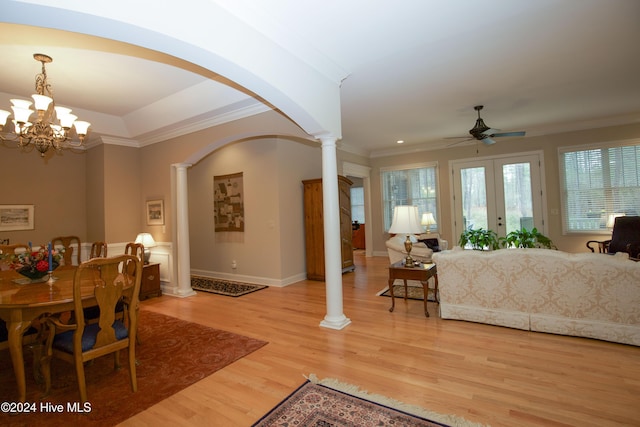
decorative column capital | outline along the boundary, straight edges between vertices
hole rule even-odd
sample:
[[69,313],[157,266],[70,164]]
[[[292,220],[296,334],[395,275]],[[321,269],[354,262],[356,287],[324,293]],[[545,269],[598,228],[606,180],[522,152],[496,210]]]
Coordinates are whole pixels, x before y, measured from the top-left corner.
[[174,167],[176,169],[186,169],[194,165],[191,163],[175,163],[170,166]]

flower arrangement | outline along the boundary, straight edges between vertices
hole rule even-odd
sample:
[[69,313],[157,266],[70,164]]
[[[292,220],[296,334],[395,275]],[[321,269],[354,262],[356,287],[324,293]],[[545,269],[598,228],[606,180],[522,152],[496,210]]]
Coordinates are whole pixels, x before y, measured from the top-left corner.
[[9,268],[14,270],[23,275],[31,279],[39,279],[47,275],[49,271],[55,270],[61,262],[63,251],[54,249],[49,246],[50,250],[46,248],[42,246],[38,249],[15,254],[4,254],[0,255],[4,261],[8,261]]

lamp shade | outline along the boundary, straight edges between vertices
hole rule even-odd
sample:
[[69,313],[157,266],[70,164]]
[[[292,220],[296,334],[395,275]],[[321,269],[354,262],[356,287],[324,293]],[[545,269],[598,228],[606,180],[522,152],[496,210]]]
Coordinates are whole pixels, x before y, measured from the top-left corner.
[[155,241],[150,233],[139,233],[135,239],[135,243],[139,243],[143,244],[145,248],[153,247],[157,245]]
[[418,210],[418,206],[412,206],[403,205],[394,207],[394,212],[392,224],[389,230],[389,233],[394,234],[419,234],[423,231],[420,224]]
[[7,121],[7,119],[11,113],[8,111],[4,110],[0,110],[0,126],[4,126]]
[[426,226],[430,226],[436,224],[436,222],[432,213],[431,212],[427,212],[422,215],[421,224],[422,225]]
[[90,123],[85,121],[84,121],[77,120],[73,122],[77,135],[85,135],[87,134]]
[[32,97],[34,100],[34,106],[36,110],[45,111],[47,110],[49,106],[53,101],[53,99],[45,95],[33,94]]

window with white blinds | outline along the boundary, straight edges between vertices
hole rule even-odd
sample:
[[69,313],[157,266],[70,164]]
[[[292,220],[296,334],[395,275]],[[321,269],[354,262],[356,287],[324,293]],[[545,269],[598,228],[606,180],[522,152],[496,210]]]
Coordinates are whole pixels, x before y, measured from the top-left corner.
[[364,187],[353,187],[350,189],[351,199],[351,217],[352,221],[357,221],[362,224],[365,223],[364,210]]
[[560,149],[560,167],[562,176],[563,220],[565,232],[577,232],[610,231],[612,218],[619,215],[640,215],[640,141],[626,145],[616,144],[578,149],[570,148]]
[[[398,205],[411,205],[418,206],[420,219],[423,213],[432,212],[436,222],[438,224],[437,185],[437,164],[421,164],[402,166],[395,168],[386,168],[381,170],[381,179],[383,210],[383,223],[385,232],[391,227],[394,207]],[[431,225],[430,230],[436,232],[439,226]]]

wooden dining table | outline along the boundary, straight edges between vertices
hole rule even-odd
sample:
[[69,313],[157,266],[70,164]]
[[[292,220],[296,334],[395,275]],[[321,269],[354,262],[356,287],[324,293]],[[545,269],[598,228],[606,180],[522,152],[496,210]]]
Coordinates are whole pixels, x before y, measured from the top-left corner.
[[[26,386],[23,350],[23,336],[34,320],[44,314],[55,314],[74,310],[73,285],[76,266],[64,266],[57,269],[53,272],[54,280],[50,282],[30,283],[24,284],[25,278],[13,270],[0,271],[0,318],[6,322],[8,331],[8,344],[17,384],[17,399],[24,403],[26,396]],[[83,280],[81,291],[84,306],[96,305],[93,289],[94,285],[89,279],[85,285]]]

